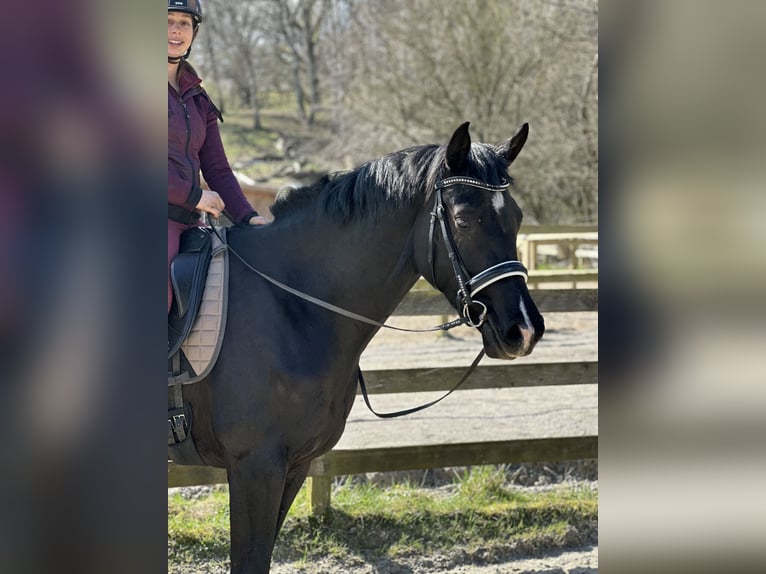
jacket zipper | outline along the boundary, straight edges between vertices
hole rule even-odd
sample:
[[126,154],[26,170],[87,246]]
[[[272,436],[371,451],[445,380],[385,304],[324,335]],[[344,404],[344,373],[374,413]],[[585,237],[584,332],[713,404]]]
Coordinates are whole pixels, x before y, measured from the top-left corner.
[[192,175],[192,191],[198,187],[198,183],[197,179],[198,175],[191,157],[190,154],[191,134],[190,117],[186,103],[178,96],[184,112],[186,128],[186,136],[185,155],[190,167]]

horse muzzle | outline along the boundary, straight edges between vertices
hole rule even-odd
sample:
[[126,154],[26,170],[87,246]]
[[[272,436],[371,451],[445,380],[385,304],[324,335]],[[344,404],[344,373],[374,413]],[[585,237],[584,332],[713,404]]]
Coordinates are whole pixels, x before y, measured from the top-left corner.
[[481,330],[483,341],[485,351],[488,357],[497,359],[510,360],[528,355],[531,353],[540,337],[536,331],[525,326],[517,324],[511,327],[504,336],[499,336],[493,326],[488,322]]
[[492,358],[510,360],[530,354],[539,340],[541,339],[545,329],[543,319],[532,302],[530,309],[524,300],[524,296],[520,294],[519,299],[518,314],[513,314],[517,318],[509,323],[503,321],[495,314],[489,316],[486,322],[480,327],[486,354]]

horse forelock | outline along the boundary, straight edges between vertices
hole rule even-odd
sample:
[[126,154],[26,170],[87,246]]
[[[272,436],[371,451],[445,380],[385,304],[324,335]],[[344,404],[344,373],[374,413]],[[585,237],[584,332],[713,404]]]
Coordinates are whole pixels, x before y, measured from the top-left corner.
[[467,171],[466,176],[474,178],[491,185],[498,185],[504,182],[512,182],[508,172],[508,164],[506,160],[498,155],[494,147],[483,143],[474,143],[471,147]]
[[426,205],[437,181],[449,175],[465,175],[490,184],[498,184],[509,179],[507,172],[507,162],[496,153],[493,147],[483,144],[473,143],[471,148],[465,173],[448,175],[445,160],[447,147],[434,145],[417,146],[391,153],[366,163],[349,172],[339,172],[327,175],[314,184],[281,193],[271,208],[276,220],[313,208],[321,210],[321,214],[344,223],[357,219],[375,219],[409,205]]

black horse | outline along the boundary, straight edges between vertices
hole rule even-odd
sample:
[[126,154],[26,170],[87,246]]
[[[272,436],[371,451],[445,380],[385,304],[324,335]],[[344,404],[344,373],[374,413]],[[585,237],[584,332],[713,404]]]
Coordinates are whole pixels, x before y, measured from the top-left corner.
[[[294,190],[273,204],[274,223],[264,227],[236,227],[228,233],[230,247],[256,269],[314,297],[375,320],[385,321],[421,275],[442,292],[468,322],[481,330],[485,352],[493,358],[510,359],[529,354],[544,332],[544,322],[530,297],[517,256],[516,239],[523,214],[510,195],[508,167],[523,147],[528,133],[527,123],[509,140],[496,146],[471,142],[466,122],[456,130],[447,146],[426,145],[395,152],[346,173],[332,175],[309,187]],[[262,279],[235,257],[230,257],[230,288],[226,338],[217,363],[207,378],[184,391],[195,412],[193,438],[206,465],[226,468],[230,487],[231,571],[237,573],[268,573],[276,536],[314,458],[331,449],[340,438],[355,397],[359,357],[379,327],[343,316],[295,296]]]

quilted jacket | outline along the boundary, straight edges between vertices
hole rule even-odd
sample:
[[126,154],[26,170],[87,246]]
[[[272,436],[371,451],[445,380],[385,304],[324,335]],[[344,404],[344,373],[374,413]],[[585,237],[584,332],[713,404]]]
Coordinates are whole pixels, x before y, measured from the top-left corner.
[[180,92],[168,83],[168,218],[184,223],[193,223],[201,216],[194,208],[201,198],[200,170],[209,187],[220,195],[225,204],[225,213],[234,223],[245,222],[256,213],[243,194],[227,160],[222,144],[218,123],[222,116],[201,86],[201,80],[188,65],[182,64],[183,70],[179,80]]

